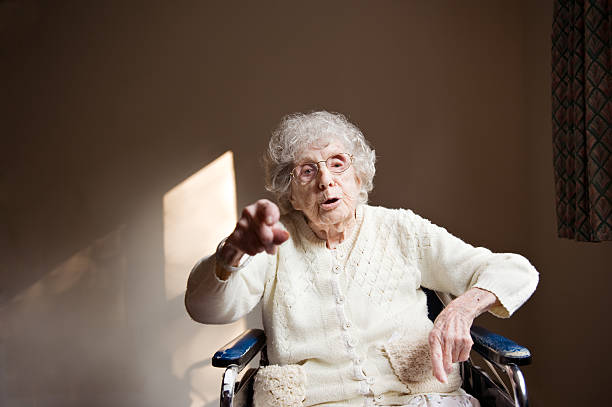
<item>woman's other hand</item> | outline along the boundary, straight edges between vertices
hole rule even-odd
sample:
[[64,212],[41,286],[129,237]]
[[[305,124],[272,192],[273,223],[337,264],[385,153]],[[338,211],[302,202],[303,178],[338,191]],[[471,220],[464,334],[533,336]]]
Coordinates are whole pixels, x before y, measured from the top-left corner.
[[447,374],[451,373],[452,363],[465,361],[469,358],[471,347],[473,343],[470,333],[470,329],[474,319],[497,303],[497,297],[491,292],[477,288],[471,288],[453,301],[439,314],[429,335],[429,342],[433,373],[440,382],[447,383]]
[[[244,208],[234,230],[227,239],[225,243],[221,248],[220,255],[221,259],[228,265],[237,266],[241,258],[245,253],[252,256],[258,253],[265,251],[269,254],[276,254],[277,246],[285,242],[289,237],[289,233],[281,228],[278,224],[280,217],[280,211],[276,204],[266,199],[262,199]],[[219,266],[216,273],[220,278],[224,280],[230,275]]]

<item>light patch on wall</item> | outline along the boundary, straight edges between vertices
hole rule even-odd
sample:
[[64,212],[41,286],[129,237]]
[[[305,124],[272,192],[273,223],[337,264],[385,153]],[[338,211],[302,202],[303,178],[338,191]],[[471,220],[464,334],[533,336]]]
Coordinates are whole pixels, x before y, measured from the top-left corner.
[[[235,180],[232,151],[228,151],[211,163],[179,184],[163,196],[165,273],[165,295],[169,302],[183,296],[190,270],[199,259],[214,252],[219,241],[233,231],[236,221],[236,201]],[[202,325],[190,320],[185,310],[177,320],[168,321],[166,344],[168,352],[172,354],[172,374],[181,380],[190,383],[191,407],[218,404],[221,370],[211,366],[211,357],[217,349],[242,332],[247,327],[244,318],[231,324],[218,326]]]
[[232,152],[228,151],[211,163],[176,186],[163,196],[164,228],[165,280],[166,298],[170,300],[184,293],[187,279],[191,267],[204,255],[213,253],[219,241],[233,231],[236,221],[236,195]]

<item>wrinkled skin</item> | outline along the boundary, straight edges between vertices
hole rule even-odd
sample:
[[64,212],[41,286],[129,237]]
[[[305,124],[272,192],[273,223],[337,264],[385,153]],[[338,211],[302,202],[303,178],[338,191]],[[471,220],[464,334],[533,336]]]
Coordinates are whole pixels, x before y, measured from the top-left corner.
[[477,288],[471,288],[453,301],[439,314],[429,335],[429,343],[431,355],[433,374],[439,381],[445,383],[447,379],[447,374],[451,372],[452,363],[464,361],[468,359],[473,342],[469,333],[474,319],[497,303],[497,297],[490,292]]
[[[349,167],[346,171],[340,174],[332,174],[324,163],[320,162],[317,178],[305,186],[292,181],[291,190],[291,203],[294,208],[303,212],[308,220],[308,224],[317,236],[326,242],[328,248],[333,248],[347,236],[355,224],[355,211],[361,183],[357,177],[353,166]],[[337,141],[332,141],[325,146],[313,147],[298,159],[298,163],[323,161],[339,153],[348,153],[343,144]],[[338,198],[337,202],[331,206],[326,205],[325,201],[332,198]]]
[[[314,232],[318,234],[321,230],[325,232],[325,241],[330,230],[350,229],[353,221],[361,183],[355,175],[355,167],[351,166],[344,172],[340,174],[332,174],[323,162],[319,162],[319,171],[315,180],[308,184],[302,185],[295,182],[291,182],[291,203],[295,209],[303,212]],[[333,141],[323,147],[313,147],[301,156],[297,163],[323,161],[330,157],[339,153],[347,153],[346,148],[339,142]],[[327,208],[324,202],[331,198],[338,198],[337,206],[333,208]]]

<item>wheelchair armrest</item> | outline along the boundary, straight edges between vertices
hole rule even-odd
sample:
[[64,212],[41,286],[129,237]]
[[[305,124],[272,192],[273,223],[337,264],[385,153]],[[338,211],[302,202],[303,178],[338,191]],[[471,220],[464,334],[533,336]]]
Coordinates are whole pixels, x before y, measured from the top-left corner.
[[225,345],[214,354],[212,361],[213,367],[227,367],[231,365],[238,366],[238,371],[242,370],[264,346],[266,341],[266,337],[263,330],[259,329],[249,329]]
[[472,326],[471,331],[471,335],[474,342],[473,349],[488,360],[502,365],[513,364],[520,366],[531,364],[531,354],[528,349],[500,335],[493,333],[482,327],[478,326]]

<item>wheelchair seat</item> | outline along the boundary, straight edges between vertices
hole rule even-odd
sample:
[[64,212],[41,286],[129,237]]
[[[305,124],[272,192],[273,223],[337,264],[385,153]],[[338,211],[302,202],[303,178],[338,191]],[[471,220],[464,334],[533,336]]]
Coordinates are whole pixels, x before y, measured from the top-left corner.
[[[477,363],[473,356],[461,364],[462,388],[468,393],[478,399],[482,407],[528,407],[527,387],[520,366],[531,364],[532,358],[529,350],[502,336],[491,332],[482,327],[472,325],[471,334],[474,344],[472,348],[485,365]],[[247,407],[252,405],[253,395],[253,383],[257,368],[244,369],[257,354],[261,354],[260,366],[267,365],[265,333],[260,329],[249,329],[217,351],[213,357],[212,364],[216,367],[225,368],[222,379],[220,401],[221,407]],[[444,307],[443,303],[437,293],[422,287],[427,296],[429,318],[433,321]],[[505,381],[499,374],[505,375]]]

